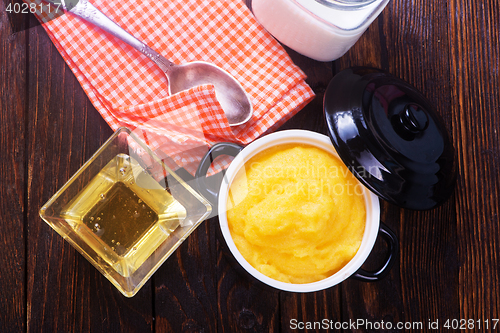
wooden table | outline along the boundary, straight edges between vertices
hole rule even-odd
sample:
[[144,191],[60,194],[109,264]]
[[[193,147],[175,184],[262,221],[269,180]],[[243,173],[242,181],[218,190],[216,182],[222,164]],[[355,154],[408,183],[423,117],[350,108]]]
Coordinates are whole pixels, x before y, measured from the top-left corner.
[[[0,196],[1,200],[0,219],[0,332],[129,332],[287,332],[325,320],[333,331],[377,331],[398,332],[398,322],[426,331],[443,332],[445,323],[453,327],[463,323],[467,332],[492,331],[500,316],[500,223],[499,219],[500,171],[500,4],[498,0],[471,1],[393,0],[352,49],[339,60],[331,63],[319,63],[290,51],[292,58],[308,75],[308,81],[318,97],[282,128],[301,128],[326,133],[322,112],[322,95],[332,75],[349,66],[360,65],[382,68],[407,81],[422,91],[437,108],[453,138],[457,154],[458,180],[454,195],[440,208],[423,212],[404,210],[387,203],[382,203],[382,220],[393,229],[399,238],[400,252],[397,262],[388,276],[379,282],[368,283],[350,279],[325,291],[301,294],[266,289],[240,272],[224,249],[216,217],[206,221],[157,272],[136,296],[130,299],[123,296],[89,263],[39,218],[38,210],[95,151],[113,133],[93,106],[43,30],[31,15],[18,15],[11,21],[5,16],[6,0],[0,0]],[[383,242],[376,246],[368,261],[374,263],[385,250]],[[365,326],[346,325],[364,319]],[[334,322],[344,323],[344,329],[336,330]],[[440,329],[431,330],[437,322]]]

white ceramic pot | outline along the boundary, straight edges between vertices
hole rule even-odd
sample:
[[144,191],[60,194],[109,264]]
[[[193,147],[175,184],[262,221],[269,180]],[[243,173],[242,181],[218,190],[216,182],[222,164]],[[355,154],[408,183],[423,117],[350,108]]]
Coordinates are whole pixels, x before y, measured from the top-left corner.
[[[300,130],[286,130],[273,133],[256,140],[244,148],[230,143],[215,144],[201,163],[196,176],[200,192],[208,198],[212,203],[217,205],[221,231],[229,249],[234,257],[243,268],[256,279],[270,286],[281,290],[295,292],[311,292],[325,289],[338,284],[351,276],[368,281],[379,280],[389,271],[395,258],[398,246],[396,236],[384,225],[380,221],[380,207],[378,197],[367,189],[363,187],[366,210],[366,218],[365,229],[361,245],[355,256],[342,268],[338,272],[327,278],[316,282],[303,284],[295,284],[278,281],[268,277],[261,273],[248,263],[240,253],[233,241],[229,228],[226,214],[227,210],[226,206],[230,187],[236,175],[248,160],[260,152],[274,146],[278,145],[294,143],[311,145],[324,150],[337,157],[338,155],[330,140],[327,136],[312,131]],[[205,180],[206,173],[212,161],[219,155],[231,155],[236,156],[226,171],[218,193],[207,188]],[[375,272],[368,272],[360,269],[371,252],[380,232],[388,242],[388,255],[383,266]]]

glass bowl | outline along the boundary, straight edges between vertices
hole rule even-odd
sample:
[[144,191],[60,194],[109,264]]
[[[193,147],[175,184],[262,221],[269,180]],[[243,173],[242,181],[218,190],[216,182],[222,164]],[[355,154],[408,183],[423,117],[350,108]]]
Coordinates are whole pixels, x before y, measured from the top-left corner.
[[100,271],[122,294],[128,297],[133,297],[159,267],[212,211],[210,203],[196,192],[188,183],[168,167],[133,133],[127,128],[119,128],[99,149],[40,210],[40,217],[65,239]]

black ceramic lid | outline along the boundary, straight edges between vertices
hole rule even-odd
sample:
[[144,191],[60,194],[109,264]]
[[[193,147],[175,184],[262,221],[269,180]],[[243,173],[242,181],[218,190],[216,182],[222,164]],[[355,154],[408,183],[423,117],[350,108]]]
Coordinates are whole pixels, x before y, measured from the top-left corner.
[[351,68],[341,72],[332,79],[325,93],[324,102],[324,113],[332,142],[343,161],[360,181],[373,192],[383,199],[402,207],[417,210],[431,209],[443,203],[452,193],[456,177],[454,150],[448,134],[440,118],[426,98],[411,85],[387,73],[372,68]]

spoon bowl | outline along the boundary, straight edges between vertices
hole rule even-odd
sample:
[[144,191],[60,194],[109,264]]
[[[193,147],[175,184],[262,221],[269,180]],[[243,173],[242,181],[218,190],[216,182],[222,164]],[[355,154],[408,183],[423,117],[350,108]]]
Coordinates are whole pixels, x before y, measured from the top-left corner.
[[169,93],[174,94],[187,89],[204,84],[212,84],[215,89],[216,96],[223,110],[230,125],[233,126],[240,125],[248,121],[252,115],[252,105],[240,84],[228,73],[219,67],[207,62],[197,61],[179,65],[171,65],[165,72],[169,82]]

